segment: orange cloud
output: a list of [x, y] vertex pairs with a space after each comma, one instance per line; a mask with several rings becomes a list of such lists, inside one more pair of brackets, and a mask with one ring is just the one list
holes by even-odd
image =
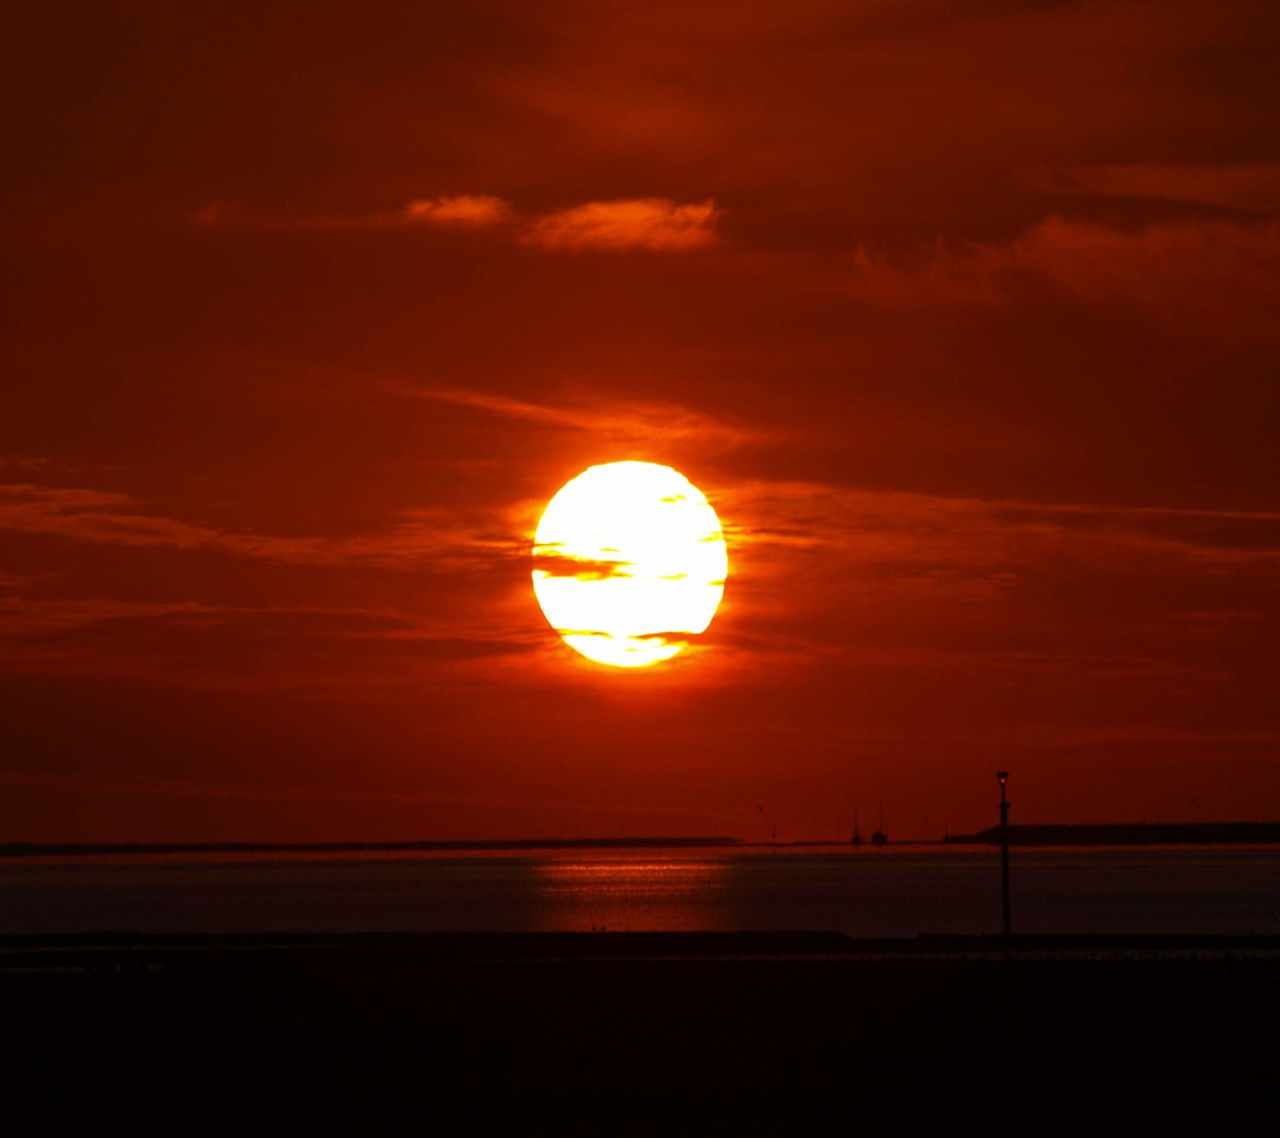
[[499, 224], [509, 219], [512, 213], [512, 208], [509, 202], [492, 195], [457, 195], [410, 201], [404, 212], [404, 219], [413, 222], [421, 222], [441, 226], [480, 227]]
[[666, 199], [648, 198], [589, 203], [544, 215], [532, 223], [523, 237], [524, 243], [551, 250], [610, 250], [641, 249], [660, 252], [681, 252], [707, 248], [718, 241], [715, 227], [719, 212], [711, 199], [701, 203], [678, 204]]
[[697, 441], [700, 445], [728, 449], [775, 440], [785, 432], [775, 429], [766, 430], [741, 422], [726, 414], [712, 415], [672, 403], [596, 399], [590, 402], [557, 405], [531, 402], [474, 390], [450, 389], [421, 390], [412, 389], [407, 393], [414, 396], [477, 409], [501, 416], [569, 430], [580, 431], [617, 440], [639, 440], [673, 442]]
[[580, 557], [564, 552], [553, 545], [544, 544], [537, 547], [532, 558], [532, 570], [553, 577], [566, 577], [593, 581], [632, 577], [628, 569], [633, 567], [630, 562], [598, 560]]
[[1027, 230], [1008, 245], [967, 244], [958, 248], [939, 244], [927, 257], [905, 265], [872, 255], [862, 248], [855, 253], [852, 291], [862, 298], [901, 305], [1000, 304], [1024, 295], [1029, 287], [1047, 288], [1085, 302], [1140, 310], [1202, 330], [1223, 333], [1238, 330], [1263, 333], [1276, 331], [1275, 312], [1280, 303], [1280, 227], [1274, 222], [1258, 223], [1206, 220], [1151, 225], [1134, 231], [1054, 216]]
[[172, 548], [192, 551], [211, 550], [255, 560], [304, 565], [351, 565], [387, 569], [419, 567], [428, 563], [444, 568], [528, 556], [524, 534], [506, 518], [491, 519], [490, 529], [480, 532], [471, 519], [460, 522], [441, 510], [406, 509], [394, 525], [378, 531], [342, 537], [294, 537], [220, 530], [149, 512], [130, 495], [79, 488], [61, 488], [24, 484], [0, 484], [0, 532], [22, 533], [96, 544], [140, 548]]
[[[546, 250], [617, 250], [638, 249], [661, 252], [683, 252], [711, 247], [719, 241], [715, 226], [720, 214], [712, 201], [682, 204], [658, 197], [586, 203], [522, 220], [519, 241]], [[511, 202], [490, 194], [462, 194], [412, 200], [399, 212], [273, 218], [257, 216], [214, 203], [190, 215], [190, 221], [201, 227], [234, 225], [273, 229], [340, 230], [388, 228], [422, 225], [443, 228], [479, 230], [508, 224], [521, 219]]]
[[1010, 251], [1013, 266], [1042, 273], [1056, 284], [1087, 299], [1128, 304], [1169, 315], [1200, 315], [1233, 320], [1252, 315], [1273, 326], [1276, 305], [1280, 303], [1280, 229], [1275, 225], [1244, 225], [1226, 222], [1211, 222], [1153, 225], [1131, 234], [1101, 226], [1052, 218], [1020, 238]]
[[1139, 198], [1216, 206], [1250, 212], [1269, 213], [1280, 212], [1280, 161], [1207, 165], [1176, 163], [1140, 163], [1069, 167], [1046, 175], [1037, 175], [1032, 181], [1041, 187], [1058, 193]]
[[726, 529], [740, 579], [749, 575], [792, 581], [785, 604], [796, 604], [795, 586], [807, 579], [831, 580], [826, 574], [814, 576], [808, 567], [821, 562], [837, 579], [858, 580], [862, 588], [897, 594], [937, 591], [974, 597], [1002, 592], [1028, 570], [1070, 564], [1081, 570], [1101, 571], [1122, 566], [1157, 573], [1175, 567], [1185, 577], [1253, 568], [1269, 572], [1280, 560], [1280, 513], [1082, 504], [1063, 504], [953, 497], [812, 483], [757, 481], [727, 485], [720, 494], [726, 517], [742, 521]]

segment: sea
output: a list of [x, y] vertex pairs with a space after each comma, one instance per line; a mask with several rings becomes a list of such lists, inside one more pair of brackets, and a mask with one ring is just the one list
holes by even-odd
[[[821, 847], [321, 854], [130, 855], [78, 859], [18, 858], [0, 861], [0, 934], [57, 934], [90, 932], [191, 933], [838, 930], [857, 937], [903, 937], [935, 933], [979, 935], [1001, 930], [999, 853], [985, 847], [891, 846], [879, 848]], [[1014, 849], [1010, 874], [1013, 928], [1030, 933], [1280, 934], [1280, 847], [1221, 847]]]

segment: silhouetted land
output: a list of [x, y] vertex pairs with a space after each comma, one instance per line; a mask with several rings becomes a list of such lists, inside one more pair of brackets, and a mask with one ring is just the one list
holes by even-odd
[[[1280, 823], [1237, 822], [1233, 823], [1129, 823], [1123, 824], [1009, 825], [1010, 844], [1017, 846], [1090, 846], [1232, 844], [1280, 844]], [[994, 827], [972, 835], [946, 837], [946, 843], [1000, 845], [1000, 827]]]
[[347, 1133], [475, 1133], [495, 1123], [523, 1134], [813, 1133], [867, 1127], [909, 1135], [936, 1128], [1048, 1133], [1072, 1126], [1141, 1133], [1174, 1123], [1238, 1134], [1242, 1125], [1270, 1126], [1279, 1117], [1273, 1031], [1280, 1009], [1280, 938], [1016, 938], [1006, 962], [998, 938], [927, 937], [898, 941], [853, 941], [837, 934], [590, 934], [4, 938], [0, 944], [7, 1112], [33, 1111], [51, 1133], [66, 1119], [127, 1119], [130, 1133], [232, 1127], [234, 1134], [321, 1127]]
[[[371, 841], [292, 843], [241, 842], [125, 843], [48, 843], [20, 841], [0, 843], [0, 858], [59, 857], [91, 857], [133, 855], [314, 854], [592, 850], [849, 847], [845, 840], [752, 841], [729, 837], [645, 837], [564, 839]], [[1014, 825], [1010, 827], [1011, 844], [1021, 846], [1091, 846], [1237, 844], [1280, 844], [1280, 823], [1247, 823]], [[887, 845], [1000, 845], [998, 826], [970, 835], [951, 835], [939, 840], [912, 839]]]
[[515, 840], [336, 842], [301, 843], [223, 842], [201, 843], [50, 843], [12, 842], [0, 844], [0, 857], [137, 855], [253, 853], [342, 853], [468, 851], [533, 851], [567, 849], [632, 849], [729, 847], [739, 845], [737, 839], [713, 837], [664, 838], [630, 838], [524, 839]]

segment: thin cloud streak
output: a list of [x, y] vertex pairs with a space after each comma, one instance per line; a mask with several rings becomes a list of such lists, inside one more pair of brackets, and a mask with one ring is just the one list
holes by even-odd
[[497, 225], [510, 220], [513, 211], [510, 203], [492, 195], [458, 195], [411, 201], [405, 210], [404, 217], [410, 222], [422, 222], [439, 226], [478, 227]]
[[738, 421], [727, 415], [712, 415], [673, 403], [599, 399], [577, 403], [552, 404], [535, 402], [481, 391], [449, 388], [425, 389], [406, 387], [399, 389], [406, 395], [482, 410], [506, 418], [616, 438], [671, 442], [696, 441], [704, 445], [733, 448], [779, 440], [785, 436], [781, 430]]
[[412, 509], [404, 511], [396, 524], [382, 531], [343, 537], [294, 537], [226, 531], [144, 511], [137, 500], [125, 494], [80, 488], [53, 488], [26, 483], [0, 485], [0, 531], [64, 538], [87, 543], [131, 547], [166, 547], [193, 551], [208, 550], [251, 559], [309, 565], [345, 565], [387, 569], [415, 568], [430, 564], [454, 567], [527, 556], [527, 543], [514, 526], [499, 517], [491, 527], [469, 526], [447, 510]]
[[1183, 572], [1214, 572], [1280, 565], [1280, 513], [1029, 503], [862, 490], [814, 483], [774, 483], [759, 481], [728, 488], [723, 495], [726, 530], [736, 574], [757, 578], [812, 578], [812, 559], [820, 557], [828, 573], [845, 573], [878, 591], [937, 591], [994, 596], [1017, 582], [1024, 573], [1066, 563], [1102, 571], [1146, 565], [1160, 570], [1177, 563]]
[[1145, 312], [1154, 317], [1215, 336], [1241, 333], [1274, 337], [1280, 327], [1274, 317], [1280, 305], [1280, 227], [1277, 223], [1206, 220], [1154, 224], [1132, 231], [1054, 216], [1026, 230], [1010, 244], [939, 245], [914, 263], [901, 263], [858, 248], [847, 289], [855, 298], [904, 307], [953, 307], [990, 306], [1014, 303], [1036, 288], [1048, 289], [1085, 303]]
[[716, 228], [719, 212], [711, 199], [701, 203], [680, 204], [664, 199], [651, 198], [591, 202], [543, 216], [532, 223], [523, 236], [524, 243], [545, 249], [574, 251], [589, 250], [617, 251], [638, 249], [656, 252], [685, 252], [706, 249], [718, 243]]
[[633, 563], [624, 561], [613, 561], [585, 558], [558, 551], [547, 545], [538, 545], [533, 552], [531, 567], [535, 573], [540, 573], [547, 577], [566, 578], [588, 581], [597, 581], [633, 577]]
[[424, 683], [456, 682], [478, 669], [491, 671], [494, 661], [510, 655], [526, 659], [543, 649], [545, 637], [503, 614], [503, 604], [419, 611], [421, 606], [376, 609], [278, 605], [238, 606], [193, 602], [168, 603], [99, 598], [9, 599], [0, 597], [0, 673], [8, 675], [54, 675], [138, 681], [192, 690], [246, 692], [333, 689], [373, 696], [420, 691]]
[[721, 213], [712, 200], [684, 204], [660, 197], [592, 201], [530, 216], [521, 214], [511, 202], [492, 194], [456, 194], [410, 200], [403, 209], [393, 212], [268, 218], [222, 203], [212, 203], [191, 214], [189, 221], [202, 229], [227, 226], [270, 229], [335, 230], [388, 229], [420, 227], [478, 231], [506, 229], [523, 245], [549, 251], [643, 251], [659, 253], [683, 253], [709, 249], [720, 243], [717, 226]]
[[[928, 559], [936, 562], [943, 551], [958, 564], [992, 555], [982, 537], [1049, 541], [1081, 551], [1104, 548], [1156, 555], [1175, 555], [1206, 565], [1280, 561], [1280, 513], [1021, 502], [868, 490], [818, 483], [755, 481], [726, 486], [716, 496], [724, 511], [726, 536], [733, 544], [805, 549], [834, 545], [856, 549], [862, 558], [933, 550]], [[215, 551], [250, 559], [312, 565], [356, 565], [397, 570], [436, 562], [456, 568], [528, 559], [529, 539], [513, 521], [498, 520], [491, 527], [467, 527], [446, 511], [408, 510], [397, 524], [380, 531], [343, 537], [295, 537], [227, 532], [147, 512], [129, 495], [85, 489], [0, 484], [0, 531], [62, 538], [91, 544]], [[577, 429], [597, 429], [597, 419], [570, 414], [563, 422]], [[547, 411], [535, 405], [515, 403], [516, 413]], [[512, 519], [528, 507], [522, 501], [508, 508]], [[685, 428], [697, 432], [696, 421]]]
[[1211, 206], [1247, 212], [1270, 214], [1280, 212], [1280, 162], [1240, 162], [1221, 164], [1159, 163], [1133, 163], [1068, 167], [1032, 175], [1032, 184], [1049, 191], [1084, 196], [1125, 197]]

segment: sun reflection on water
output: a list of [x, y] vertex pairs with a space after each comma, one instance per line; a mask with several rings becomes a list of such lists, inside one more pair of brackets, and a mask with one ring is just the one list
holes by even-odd
[[536, 867], [538, 927], [545, 930], [610, 931], [669, 931], [730, 928], [720, 902], [729, 866], [723, 858], [599, 858], [547, 861]]

